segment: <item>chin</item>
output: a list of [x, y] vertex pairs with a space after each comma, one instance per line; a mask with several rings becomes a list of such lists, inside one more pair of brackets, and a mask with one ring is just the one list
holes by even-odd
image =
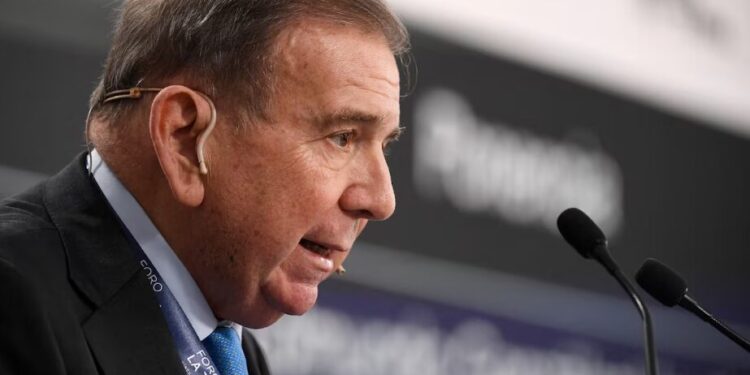
[[272, 284], [267, 285], [261, 289], [261, 294], [264, 300], [263, 303], [280, 314], [295, 315], [302, 315], [308, 311], [315, 305], [318, 294], [318, 285], [298, 284], [293, 283], [284, 285]]
[[214, 310], [215, 314], [220, 320], [225, 319], [239, 324], [245, 327], [253, 329], [260, 329], [270, 326], [276, 322], [287, 313], [270, 303], [262, 293], [256, 293], [252, 296], [234, 299], [235, 302], [227, 302], [220, 311]]
[[259, 329], [267, 327], [278, 321], [284, 314], [266, 303], [262, 299], [259, 301], [254, 301], [248, 306], [242, 307], [235, 305], [236, 310], [232, 311], [231, 317], [228, 313], [224, 318], [237, 323], [245, 327], [253, 329]]
[[301, 300], [268, 300], [262, 297], [261, 301], [256, 301], [250, 309], [241, 315], [241, 319], [232, 320], [248, 328], [255, 329], [265, 328], [275, 323], [285, 315], [302, 315], [311, 309], [314, 305], [317, 297], [309, 299]]
[[265, 328], [273, 324], [283, 317], [284, 314], [278, 313], [273, 313], [271, 314], [265, 314], [262, 316], [255, 316], [248, 320], [244, 322], [239, 322], [243, 326], [252, 329], [260, 329]]
[[306, 313], [315, 305], [316, 299], [312, 299], [311, 301], [298, 302], [296, 303], [283, 306], [283, 310], [284, 314], [291, 315], [299, 316]]

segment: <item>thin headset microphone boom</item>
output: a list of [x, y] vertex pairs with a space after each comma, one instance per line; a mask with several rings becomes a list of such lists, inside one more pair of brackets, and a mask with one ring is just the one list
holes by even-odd
[[[211, 115], [209, 122], [206, 128], [198, 137], [196, 144], [196, 151], [200, 173], [204, 175], [208, 175], [208, 170], [204, 151], [205, 143], [208, 137], [214, 129], [217, 121], [217, 112], [214, 104], [210, 97], [200, 92], [194, 91], [206, 100], [210, 107]], [[138, 87], [142, 80], [135, 87], [128, 89], [116, 90], [106, 93], [102, 101], [99, 105], [108, 103], [119, 100], [130, 99], [140, 99], [144, 92], [160, 92], [163, 88], [144, 88]], [[90, 117], [95, 106], [90, 107], [86, 118], [85, 129], [85, 135], [89, 161], [89, 174], [92, 174], [91, 145], [89, 139]]]

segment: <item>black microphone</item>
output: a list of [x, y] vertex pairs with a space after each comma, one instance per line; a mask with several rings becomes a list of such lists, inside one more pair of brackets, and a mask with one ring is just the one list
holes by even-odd
[[560, 214], [557, 221], [558, 229], [565, 240], [585, 258], [597, 260], [617, 281], [627, 293], [640, 313], [643, 322], [645, 359], [646, 373], [650, 375], [658, 374], [657, 358], [655, 352], [651, 319], [647, 308], [633, 286], [621, 271], [619, 267], [609, 253], [607, 245], [607, 239], [599, 227], [582, 211], [576, 208], [569, 208]]
[[750, 343], [702, 308], [696, 301], [687, 294], [688, 289], [686, 283], [682, 277], [672, 269], [656, 260], [651, 258], [646, 260], [636, 274], [635, 278], [638, 284], [653, 297], [666, 306], [671, 307], [678, 305], [691, 312], [714, 327], [726, 336], [750, 353]]

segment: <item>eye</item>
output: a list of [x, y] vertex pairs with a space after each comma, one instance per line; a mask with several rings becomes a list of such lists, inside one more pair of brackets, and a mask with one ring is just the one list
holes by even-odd
[[329, 137], [333, 143], [342, 148], [348, 147], [351, 143], [354, 136], [353, 131], [344, 131], [346, 132], [337, 133]]

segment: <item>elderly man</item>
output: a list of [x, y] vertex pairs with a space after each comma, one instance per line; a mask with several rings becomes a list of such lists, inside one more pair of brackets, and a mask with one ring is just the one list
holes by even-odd
[[384, 151], [399, 135], [399, 75], [395, 58], [407, 50], [408, 40], [403, 26], [380, 0], [126, 0], [101, 80], [93, 95], [87, 133], [95, 147], [48, 181], [0, 205], [0, 373], [5, 374], [264, 374], [268, 372], [260, 349], [245, 328], [267, 327], [285, 314], [303, 314], [315, 304], [318, 285], [338, 269], [368, 221], [388, 219], [396, 206]]

